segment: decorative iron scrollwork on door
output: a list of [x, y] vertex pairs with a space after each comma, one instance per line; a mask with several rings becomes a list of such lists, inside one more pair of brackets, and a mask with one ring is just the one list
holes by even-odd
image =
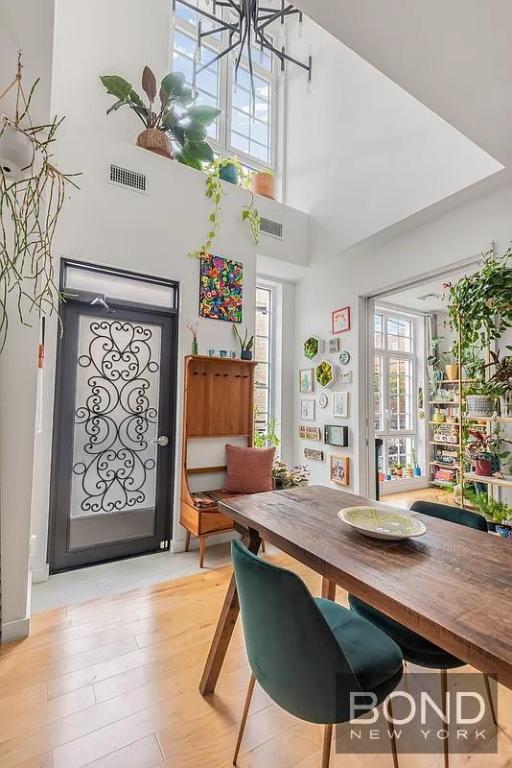
[[125, 510], [151, 507], [154, 503], [157, 446], [155, 442], [157, 427], [159, 378], [156, 374], [159, 370], [160, 331], [158, 326], [141, 325], [119, 320], [93, 320], [82, 316], [80, 349], [86, 349], [78, 358], [77, 405], [75, 411], [75, 433], [73, 462], [74, 484], [71, 515], [75, 517], [119, 512]]

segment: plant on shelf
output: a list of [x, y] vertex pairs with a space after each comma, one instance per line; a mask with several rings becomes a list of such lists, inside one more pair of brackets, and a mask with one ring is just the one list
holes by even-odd
[[416, 450], [413, 448], [411, 452], [411, 458], [413, 469], [413, 475], [417, 477], [421, 477], [421, 469], [418, 462]]
[[276, 417], [270, 417], [264, 430], [256, 426], [259, 418], [260, 418], [260, 414], [257, 408], [255, 408], [255, 423], [253, 437], [253, 446], [256, 448], [267, 448], [272, 447], [279, 448], [281, 441], [277, 433], [277, 421]]
[[473, 382], [463, 389], [466, 401], [466, 413], [469, 418], [490, 417], [496, 409], [496, 403], [502, 393], [501, 387], [497, 383], [490, 380]]
[[198, 355], [198, 327], [197, 323], [194, 324], [190, 323], [186, 323], [187, 330], [191, 333], [192, 337], [191, 354], [194, 355]]
[[307, 485], [310, 475], [309, 470], [303, 466], [297, 466], [290, 468], [281, 460], [276, 459], [273, 464], [272, 475], [274, 487], [277, 490], [302, 486]]
[[483, 264], [478, 272], [462, 278], [452, 285], [448, 285], [450, 299], [448, 308], [450, 325], [453, 331], [459, 333], [459, 323], [462, 342], [461, 354], [475, 346], [485, 349], [489, 342], [501, 338], [505, 330], [512, 327], [512, 303], [510, 299], [512, 292], [512, 248], [509, 248], [502, 257], [496, 256], [493, 250], [483, 254]]
[[241, 218], [248, 223], [255, 244], [259, 243], [260, 227], [260, 215], [254, 204], [254, 195], [249, 187], [250, 178], [236, 156], [212, 160], [206, 172], [205, 187], [205, 194], [208, 200], [212, 200], [213, 206], [209, 216], [207, 237], [198, 250], [189, 253], [191, 257], [199, 258], [203, 255], [210, 253], [219, 230], [222, 210], [222, 200], [224, 193], [222, 184], [223, 176], [223, 171], [235, 169], [239, 180], [239, 185], [249, 194], [249, 202], [242, 207]]
[[487, 492], [480, 492], [475, 494], [475, 501], [482, 515], [489, 521], [497, 525], [501, 525], [504, 523], [512, 524], [512, 507], [503, 502], [498, 501], [488, 496]]
[[254, 343], [254, 336], [248, 336], [248, 330], [246, 327], [245, 331], [244, 340], [241, 336], [236, 325], [237, 324], [233, 324], [233, 334], [237, 340], [240, 345], [241, 349], [241, 359], [246, 360], [252, 360], [252, 350]]
[[[512, 409], [512, 355], [507, 355], [501, 358], [499, 354], [490, 350], [491, 361], [485, 366], [488, 368], [494, 368], [494, 371], [488, 382], [490, 385], [495, 386], [501, 399], [501, 415], [505, 416], [509, 416]], [[506, 349], [512, 350], [512, 347], [507, 345]]]
[[202, 171], [204, 163], [213, 161], [214, 157], [212, 149], [206, 140], [208, 126], [212, 124], [220, 113], [219, 109], [205, 105], [193, 105], [196, 97], [191, 87], [186, 85], [184, 73], [172, 71], [163, 78], [158, 89], [155, 75], [149, 67], [145, 65], [142, 76], [142, 87], [148, 99], [147, 105], [128, 81], [118, 75], [104, 75], [100, 77], [101, 81], [108, 93], [116, 98], [115, 103], [107, 110], [107, 114], [126, 106], [133, 110], [146, 128], [137, 138], [137, 145], [172, 159], [177, 148], [176, 158], [179, 162]]
[[69, 195], [69, 185], [78, 189], [72, 178], [78, 174], [66, 174], [56, 167], [53, 150], [63, 118], [55, 118], [48, 124], [37, 124], [31, 119], [30, 106], [39, 80], [35, 81], [27, 94], [23, 86], [21, 54], [19, 54], [16, 76], [0, 96], [0, 100], [12, 91], [16, 92], [16, 112], [11, 118], [0, 112], [0, 353], [5, 346], [11, 320], [30, 326], [35, 318], [49, 316], [58, 310], [58, 291], [55, 281], [55, 269], [53, 253], [53, 240], [64, 204]]
[[444, 376], [451, 381], [458, 379], [458, 369], [457, 358], [452, 348], [451, 354], [440, 350], [441, 343], [445, 340], [445, 336], [434, 336], [431, 340], [430, 354], [427, 357], [427, 363], [432, 369], [434, 382], [439, 383], [443, 380]]
[[502, 461], [510, 457], [510, 451], [503, 450], [503, 446], [511, 442], [504, 439], [500, 429], [496, 428], [493, 432], [485, 432], [475, 429], [467, 429], [467, 435], [463, 436], [466, 460], [470, 462], [475, 468], [475, 474], [482, 476], [490, 476], [499, 470]]

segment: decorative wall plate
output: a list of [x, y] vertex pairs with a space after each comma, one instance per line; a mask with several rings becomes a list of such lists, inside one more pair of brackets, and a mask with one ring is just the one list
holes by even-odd
[[351, 359], [351, 355], [350, 354], [347, 350], [344, 350], [340, 353], [339, 358], [339, 362], [343, 365], [345, 365], [349, 363]]
[[328, 404], [328, 398], [326, 394], [322, 393], [319, 398], [318, 403], [319, 407], [321, 408], [325, 408]]

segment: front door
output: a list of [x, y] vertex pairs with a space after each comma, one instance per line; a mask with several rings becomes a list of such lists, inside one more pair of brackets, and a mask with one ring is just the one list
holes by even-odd
[[174, 441], [174, 407], [176, 376], [177, 316], [119, 303], [99, 301], [87, 302], [70, 300], [63, 305], [63, 336], [59, 348], [54, 436], [50, 545], [50, 571], [55, 572], [108, 560], [167, 548], [172, 524]]

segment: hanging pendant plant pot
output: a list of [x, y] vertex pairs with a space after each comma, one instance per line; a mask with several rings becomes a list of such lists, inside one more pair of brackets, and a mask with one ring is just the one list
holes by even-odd
[[23, 175], [24, 172], [31, 167], [34, 161], [34, 144], [26, 134], [13, 124], [3, 115], [0, 119], [0, 164], [4, 177], [11, 179], [15, 179]]
[[159, 129], [149, 128], [139, 134], [136, 142], [138, 146], [170, 159], [174, 158], [171, 141], [168, 135]]

